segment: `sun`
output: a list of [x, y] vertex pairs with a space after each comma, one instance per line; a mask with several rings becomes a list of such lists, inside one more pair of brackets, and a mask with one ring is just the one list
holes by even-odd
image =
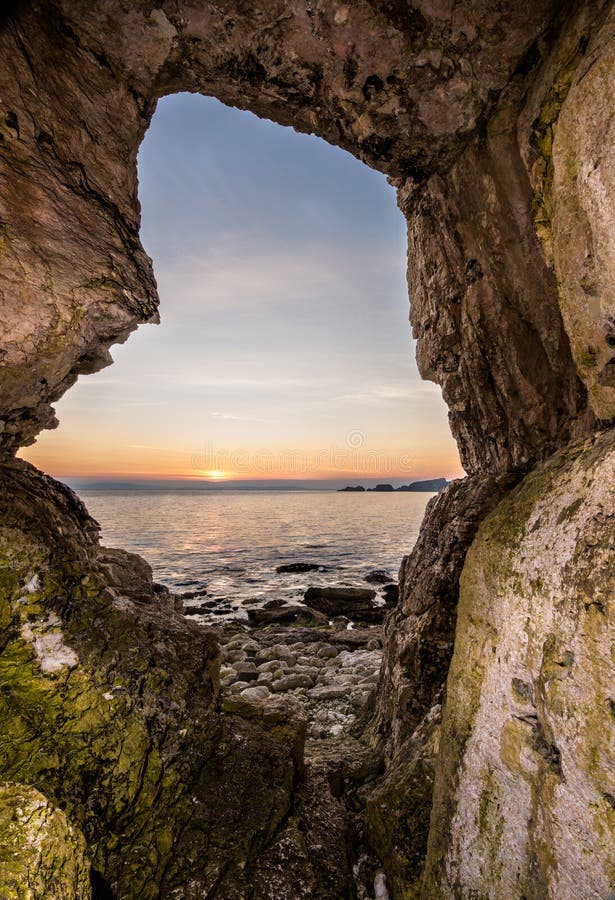
[[218, 481], [225, 480], [227, 476], [227, 473], [221, 470], [207, 470], [202, 473], [202, 477], [211, 480]]

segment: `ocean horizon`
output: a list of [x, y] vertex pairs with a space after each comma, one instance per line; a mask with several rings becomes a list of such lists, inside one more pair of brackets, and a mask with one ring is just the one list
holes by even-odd
[[395, 489], [404, 485], [425, 481], [431, 481], [433, 477], [393, 478], [352, 479], [346, 480], [232, 480], [220, 481], [192, 479], [168, 479], [146, 478], [142, 479], [122, 478], [97, 478], [63, 477], [58, 478], [78, 493], [82, 491], [104, 491], [123, 490], [146, 491], [213, 491], [304, 492], [337, 492], [344, 487], [362, 485], [369, 489], [379, 484], [391, 484]]
[[[357, 492], [337, 493], [335, 499], [329, 496], [332, 491], [270, 490], [217, 491], [108, 489], [81, 491], [80, 496], [101, 527], [101, 540], [104, 546], [120, 548], [141, 556], [153, 567], [154, 579], [176, 593], [191, 592], [206, 596], [214, 612], [202, 614], [201, 619], [247, 618], [247, 606], [261, 606], [272, 600], [301, 604], [305, 590], [311, 586], [336, 586], [367, 587], [366, 576], [375, 570], [384, 571], [395, 582], [403, 556], [413, 548], [431, 492], [398, 492], [387, 494], [387, 500], [366, 500]], [[306, 573], [278, 573], [277, 567], [296, 562], [313, 564], [319, 570]]]

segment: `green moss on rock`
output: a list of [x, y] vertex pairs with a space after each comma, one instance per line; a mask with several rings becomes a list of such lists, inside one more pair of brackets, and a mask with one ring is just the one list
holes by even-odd
[[29, 785], [1, 782], [0, 788], [0, 896], [5, 900], [42, 900], [47, 897], [56, 900], [87, 900], [91, 897], [90, 866], [84, 837], [69, 821], [62, 811], [53, 807], [41, 793]]
[[247, 718], [244, 710], [222, 712], [218, 698], [219, 651], [215, 636], [176, 613], [171, 596], [154, 590], [148, 565], [124, 552], [100, 549], [96, 525], [72, 492], [17, 460], [0, 469], [0, 691], [1, 738], [0, 778], [39, 790], [51, 805], [61, 809], [72, 829], [83, 834], [92, 866], [108, 889], [123, 897], [158, 898], [168, 896], [244, 896], [251, 866], [290, 811], [295, 781], [301, 769], [305, 723], [288, 702], [280, 701], [267, 717]]
[[615, 431], [608, 431], [566, 448], [534, 471], [485, 519], [467, 556], [462, 576], [455, 649], [449, 677], [436, 775], [423, 897], [455, 896], [463, 885], [462, 896], [493, 897], [608, 896], [615, 885], [615, 839], [611, 827], [615, 744], [615, 727], [608, 700], [615, 673], [611, 655], [615, 560], [613, 484], [615, 480]]

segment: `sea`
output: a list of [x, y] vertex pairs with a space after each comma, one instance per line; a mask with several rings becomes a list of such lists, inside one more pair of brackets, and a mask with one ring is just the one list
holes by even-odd
[[[243, 618], [249, 605], [261, 605], [274, 599], [292, 603], [300, 602], [307, 586], [368, 586], [364, 578], [373, 570], [383, 570], [396, 581], [401, 560], [413, 548], [430, 493], [345, 493], [326, 491], [102, 490], [79, 491], [88, 509], [102, 528], [101, 540], [105, 546], [118, 547], [139, 554], [151, 564], [155, 580], [177, 593], [206, 594], [208, 599], [217, 601], [225, 613]], [[302, 574], [276, 573], [277, 566], [298, 562], [316, 564], [323, 569]]]

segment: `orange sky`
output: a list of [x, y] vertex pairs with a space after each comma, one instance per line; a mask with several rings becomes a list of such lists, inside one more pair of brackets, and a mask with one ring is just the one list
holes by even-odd
[[409, 481], [440, 476], [459, 477], [462, 473], [454, 444], [448, 441], [434, 451], [432, 435], [420, 435], [406, 447], [393, 447], [374, 444], [359, 430], [352, 431], [329, 444], [296, 446], [207, 444], [202, 447], [180, 447], [161, 441], [162, 446], [126, 443], [116, 432], [87, 434], [77, 418], [69, 413], [57, 432], [46, 432], [35, 445], [22, 451], [21, 455], [43, 470], [59, 478], [85, 478], [116, 477], [154, 479], [254, 480], [281, 479], [298, 480], [327, 479], [351, 482], [372, 479]]

